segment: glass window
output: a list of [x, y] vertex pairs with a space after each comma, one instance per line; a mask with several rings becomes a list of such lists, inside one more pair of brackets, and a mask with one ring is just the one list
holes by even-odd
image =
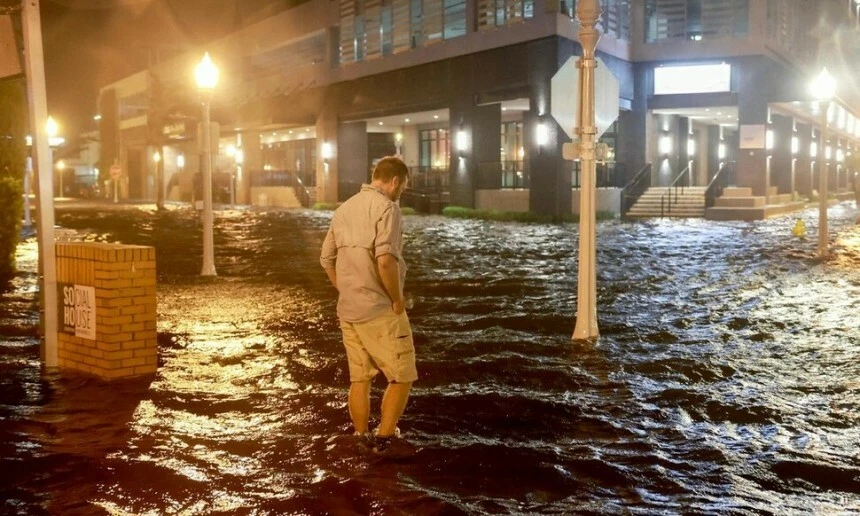
[[420, 131], [419, 163], [422, 168], [431, 169], [431, 168], [444, 169], [448, 167], [449, 157], [449, 130], [440, 128]]
[[356, 16], [354, 21], [355, 39], [355, 61], [363, 61], [365, 58], [365, 22], [363, 16]]
[[382, 5], [381, 20], [382, 55], [384, 56], [392, 54], [393, 50], [393, 9], [390, 0]]
[[444, 39], [449, 39], [465, 35], [466, 33], [466, 0], [444, 0], [444, 10], [443, 14], [444, 18]]
[[410, 13], [410, 19], [412, 46], [413, 48], [420, 47], [423, 43], [423, 38], [422, 21], [423, 17], [422, 0], [411, 0]]

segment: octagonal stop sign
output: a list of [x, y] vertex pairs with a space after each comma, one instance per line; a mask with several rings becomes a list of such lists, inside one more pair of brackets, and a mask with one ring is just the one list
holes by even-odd
[[575, 129], [578, 123], [579, 100], [579, 70], [576, 66], [579, 56], [571, 56], [562, 66], [551, 79], [551, 114], [569, 138], [576, 139]]
[[[551, 79], [551, 114], [570, 138], [574, 140], [578, 139], [575, 131], [579, 123], [580, 71], [576, 64], [580, 58], [576, 56], [571, 56]], [[613, 74], [601, 59], [597, 58], [597, 67], [595, 71], [595, 119], [597, 130], [596, 139], [600, 137], [612, 124], [618, 116], [619, 108], [619, 94], [620, 90], [618, 81]]]

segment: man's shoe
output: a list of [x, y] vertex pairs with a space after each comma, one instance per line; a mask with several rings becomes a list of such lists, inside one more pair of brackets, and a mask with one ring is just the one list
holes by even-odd
[[373, 453], [383, 458], [398, 459], [403, 459], [411, 457], [415, 455], [417, 451], [416, 447], [405, 439], [393, 435], [385, 437], [376, 436], [374, 440], [374, 444], [372, 449]]
[[359, 447], [368, 450], [372, 450], [374, 445], [374, 435], [368, 432], [361, 433], [357, 431], [352, 435], [357, 441]]

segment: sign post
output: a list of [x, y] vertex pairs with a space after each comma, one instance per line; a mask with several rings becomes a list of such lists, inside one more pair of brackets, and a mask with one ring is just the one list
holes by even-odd
[[46, 367], [57, 367], [58, 363], [56, 297], [57, 293], [55, 236], [54, 231], [53, 174], [46, 123], [48, 118], [47, 109], [44, 62], [39, 0], [28, 0], [23, 2], [22, 22], [24, 39], [25, 72], [27, 79], [27, 86], [30, 126], [33, 133], [33, 152], [36, 176], [37, 224], [37, 239], [39, 252], [41, 323], [42, 336], [41, 357]]
[[551, 81], [551, 114], [568, 136], [575, 141], [563, 144], [563, 155], [565, 159], [581, 161], [580, 224], [577, 310], [576, 324], [573, 339], [589, 339], [599, 336], [596, 312], [596, 160], [605, 158], [607, 146], [598, 144], [597, 140], [616, 121], [619, 110], [619, 83], [610, 70], [595, 54], [599, 33], [594, 27], [601, 11], [597, 0], [580, 0], [577, 9], [577, 17], [581, 24], [580, 39], [583, 49], [583, 56], [578, 60], [574, 57], [569, 58], [553, 77]]

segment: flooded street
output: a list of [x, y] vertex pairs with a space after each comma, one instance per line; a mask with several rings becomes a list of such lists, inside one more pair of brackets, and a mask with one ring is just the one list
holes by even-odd
[[[639, 223], [601, 222], [598, 226], [598, 317], [602, 335], [596, 345], [573, 342], [578, 226], [452, 220], [434, 216], [405, 217], [406, 290], [415, 300], [411, 312], [420, 375], [400, 427], [422, 451], [407, 463], [384, 461], [359, 453], [337, 437], [351, 430], [346, 408], [347, 366], [335, 314], [336, 293], [318, 263], [319, 249], [332, 213], [304, 211], [224, 211], [215, 219], [216, 278], [200, 278], [202, 232], [194, 212], [184, 209], [63, 210], [57, 224], [80, 231], [86, 239], [157, 247], [159, 371], [152, 379], [108, 383], [67, 372], [39, 373], [34, 239], [19, 246], [19, 274], [0, 296], [0, 493], [2, 513], [41, 514], [578, 514], [659, 513], [729, 514], [860, 513], [860, 233], [854, 201], [830, 207], [832, 258], [823, 262], [816, 258], [817, 210], [800, 212], [809, 232], [805, 241], [791, 235], [794, 216], [751, 222], [654, 220]], [[373, 403], [378, 405], [383, 383], [377, 380]]]

